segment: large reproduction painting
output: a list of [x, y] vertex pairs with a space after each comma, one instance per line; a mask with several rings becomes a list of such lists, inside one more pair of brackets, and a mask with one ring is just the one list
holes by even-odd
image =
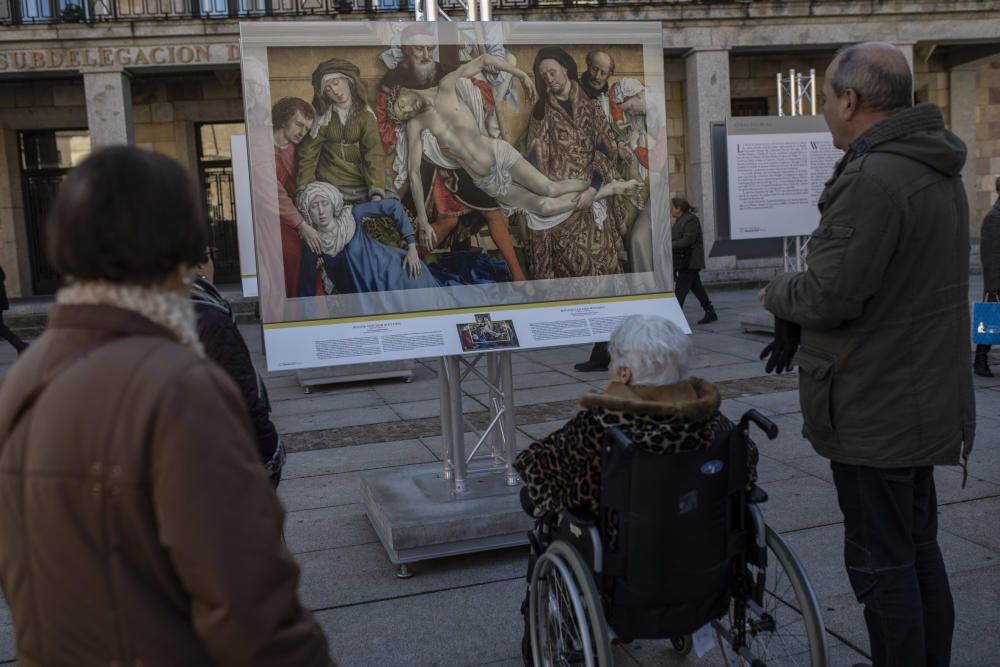
[[659, 313], [688, 328], [673, 296], [669, 246], [669, 199], [661, 26], [654, 23], [491, 23], [327, 22], [244, 24], [240, 30], [258, 281], [268, 368], [283, 369], [455, 354], [488, 349], [530, 348], [604, 340], [622, 318], [634, 313]]

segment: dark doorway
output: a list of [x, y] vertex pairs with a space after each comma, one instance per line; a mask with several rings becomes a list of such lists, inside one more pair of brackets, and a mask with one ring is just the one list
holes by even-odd
[[240, 278], [235, 199], [230, 138], [244, 133], [244, 124], [237, 122], [200, 124], [196, 126], [198, 150], [199, 176], [205, 202], [209, 229], [209, 244], [217, 249], [215, 256], [215, 284], [240, 283]]
[[62, 182], [70, 170], [90, 154], [90, 139], [87, 129], [70, 130], [24, 131], [18, 133], [21, 172], [33, 295], [53, 294], [62, 284], [61, 278], [49, 263], [45, 250], [46, 242], [45, 222]]
[[756, 98], [733, 98], [731, 101], [731, 116], [736, 117], [750, 117], [767, 116], [769, 113], [769, 106], [767, 97], [760, 97]]

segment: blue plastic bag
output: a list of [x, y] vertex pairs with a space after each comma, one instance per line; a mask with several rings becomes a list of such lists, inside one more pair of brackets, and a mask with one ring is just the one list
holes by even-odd
[[972, 332], [973, 343], [979, 345], [1000, 345], [1000, 302], [976, 302], [973, 307]]

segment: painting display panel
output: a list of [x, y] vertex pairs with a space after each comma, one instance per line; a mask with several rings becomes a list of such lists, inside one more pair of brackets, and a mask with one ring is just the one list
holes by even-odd
[[[687, 328], [672, 296], [661, 29], [656, 23], [424, 23], [354, 22], [347, 24], [251, 24], [242, 26], [243, 69], [259, 287], [269, 368], [361, 362], [368, 354], [324, 358], [318, 341], [339, 338], [332, 328], [410, 319], [404, 328], [439, 331], [433, 342], [405, 352], [410, 356], [462, 353], [461, 330], [441, 317], [485, 313], [522, 331], [518, 311], [580, 307], [585, 316], [646, 300]], [[607, 339], [607, 332], [592, 326], [558, 340], [521, 335], [521, 348]], [[290, 328], [314, 330], [316, 355], [284, 354]], [[362, 347], [379, 350], [376, 359], [401, 358], [380, 339]]]

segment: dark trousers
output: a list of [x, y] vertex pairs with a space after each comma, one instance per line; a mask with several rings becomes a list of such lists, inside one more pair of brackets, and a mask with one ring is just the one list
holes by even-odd
[[954, 624], [954, 606], [947, 575], [937, 540], [937, 506], [933, 470], [931, 466], [884, 469], [833, 463], [831, 467], [840, 507], [844, 516], [845, 537], [844, 558], [849, 579], [858, 601], [864, 605], [864, 616], [870, 639], [873, 667], [945, 667], [949, 665]]
[[692, 292], [698, 300], [702, 308], [706, 311], [713, 307], [710, 299], [700, 279], [700, 269], [685, 269], [675, 272], [675, 295], [681, 307], [683, 308], [685, 300], [689, 292]]
[[3, 321], [2, 311], [0, 311], [0, 337], [8, 341], [17, 351], [19, 353], [27, 347], [27, 343], [11, 331], [7, 325]]

